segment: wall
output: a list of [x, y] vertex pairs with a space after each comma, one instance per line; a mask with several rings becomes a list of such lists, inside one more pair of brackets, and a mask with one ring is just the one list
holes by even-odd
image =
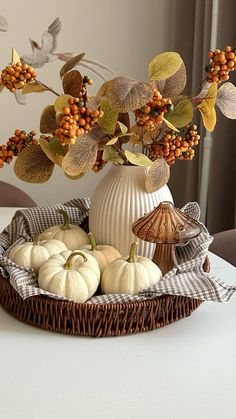
[[[147, 74], [147, 63], [158, 53], [168, 49], [170, 29], [168, 23], [171, 4], [171, 0], [107, 0], [91, 0], [87, 3], [83, 0], [58, 1], [54, 0], [33, 3], [29, 0], [23, 2], [13, 1], [1, 3], [0, 13], [7, 18], [9, 27], [7, 33], [0, 33], [1, 58], [0, 66], [3, 67], [9, 62], [12, 45], [16, 48], [20, 55], [31, 52], [28, 36], [40, 43], [41, 33], [58, 15], [61, 19], [63, 27], [58, 39], [57, 51], [68, 51], [85, 52], [90, 57], [108, 65], [118, 74], [132, 77], [142, 80], [146, 80]], [[13, 164], [2, 169], [0, 173], [0, 180], [6, 181], [19, 187], [32, 196], [38, 204], [43, 204], [61, 202], [79, 196], [90, 196], [103, 175], [107, 172], [108, 167], [99, 174], [88, 173], [80, 181], [73, 181], [66, 179], [61, 170], [56, 168], [50, 181], [45, 184], [33, 185], [22, 182], [14, 176]], [[0, 140], [3, 144], [12, 134], [16, 128], [28, 130], [36, 129], [39, 134], [39, 117], [44, 106], [53, 103], [55, 97], [50, 93], [28, 95], [26, 106], [17, 105], [14, 96], [4, 90], [0, 95], [1, 113], [1, 123]], [[59, 73], [62, 62], [55, 61], [38, 70], [38, 78], [61, 92]], [[92, 76], [94, 83], [91, 89], [91, 95], [95, 93], [101, 81]]]

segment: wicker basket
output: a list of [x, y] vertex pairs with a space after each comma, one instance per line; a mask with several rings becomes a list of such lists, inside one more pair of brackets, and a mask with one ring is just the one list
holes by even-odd
[[137, 302], [121, 304], [83, 304], [57, 300], [43, 296], [36, 296], [23, 300], [14, 289], [8, 281], [0, 276], [0, 303], [6, 311], [16, 318], [30, 325], [40, 328], [52, 331], [76, 335], [97, 337], [110, 336], [117, 336], [148, 331], [165, 326], [189, 315], [200, 305], [202, 301], [181, 296], [173, 296], [169, 295]]

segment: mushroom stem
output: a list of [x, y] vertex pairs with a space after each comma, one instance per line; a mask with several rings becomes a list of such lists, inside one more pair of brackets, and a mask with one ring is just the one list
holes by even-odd
[[97, 244], [95, 239], [92, 233], [90, 231], [88, 234], [88, 239], [91, 246], [91, 249], [92, 251], [97, 250]]
[[72, 269], [73, 266], [72, 259], [75, 258], [73, 257], [78, 255], [83, 257], [85, 263], [87, 260], [87, 259], [84, 253], [83, 253], [79, 251], [71, 253], [71, 255], [67, 258], [66, 262], [63, 267], [68, 270]]
[[168, 272], [175, 266], [177, 265], [177, 262], [175, 252], [175, 246], [172, 244], [157, 244], [153, 258], [153, 262], [159, 267], [161, 271], [163, 276]]
[[57, 212], [63, 215], [63, 224], [60, 226], [61, 230], [70, 230], [69, 223], [69, 217], [66, 211], [62, 209], [57, 209]]

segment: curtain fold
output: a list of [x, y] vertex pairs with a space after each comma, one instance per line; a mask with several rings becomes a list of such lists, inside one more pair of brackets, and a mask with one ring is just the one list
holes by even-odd
[[[170, 5], [171, 17], [170, 27], [171, 31], [170, 44], [170, 50], [178, 51], [182, 57], [186, 66], [188, 79], [185, 92], [195, 94], [201, 90], [200, 82], [206, 77], [205, 66], [208, 61], [207, 53], [210, 47], [212, 0], [172, 0]], [[236, 122], [223, 117], [218, 111], [218, 119], [216, 129], [213, 134], [213, 146], [211, 163], [207, 209], [207, 226], [211, 233], [235, 227], [235, 216], [236, 210], [235, 206], [236, 152], [236, 132], [234, 132]], [[200, 145], [196, 149], [196, 157], [191, 161], [178, 161], [171, 169], [171, 178], [169, 183], [176, 205], [180, 207], [189, 201], [198, 200], [199, 194], [202, 154], [203, 150], [203, 140], [205, 133], [204, 127], [200, 123], [200, 115], [195, 112], [194, 119], [199, 128], [201, 136]], [[220, 1], [218, 32], [218, 47], [223, 49], [226, 44], [234, 45], [236, 34], [235, 28], [236, 4], [234, 0]], [[230, 81], [235, 82], [236, 77], [230, 76]]]

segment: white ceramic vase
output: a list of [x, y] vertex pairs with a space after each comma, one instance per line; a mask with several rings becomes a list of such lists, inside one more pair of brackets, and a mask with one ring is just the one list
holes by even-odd
[[108, 244], [113, 246], [118, 249], [123, 256], [128, 255], [130, 246], [134, 240], [139, 242], [138, 254], [152, 258], [155, 248], [155, 244], [149, 243], [136, 238], [132, 232], [132, 224], [136, 220], [152, 210], [162, 201], [174, 201], [167, 185], [155, 192], [151, 193], [147, 193], [145, 189], [145, 182], [146, 174], [148, 169], [144, 167], [115, 165], [114, 164], [98, 185], [92, 197], [92, 201], [89, 216], [89, 228], [99, 244]]

